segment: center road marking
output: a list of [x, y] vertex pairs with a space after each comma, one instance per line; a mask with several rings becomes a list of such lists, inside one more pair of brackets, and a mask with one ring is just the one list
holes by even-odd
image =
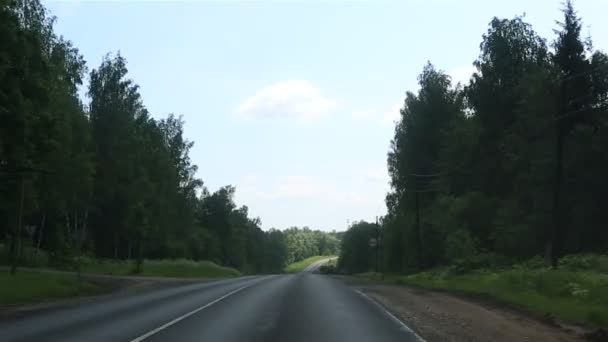
[[265, 277], [257, 281], [254, 281], [248, 284], [234, 290], [202, 306], [174, 319], [169, 322], [162, 325], [136, 338], [131, 340], [130, 342], [140, 342], [161, 331], [207, 308], [225, 299], [230, 296], [235, 294], [241, 291], [258, 283], [264, 279], [269, 277]]

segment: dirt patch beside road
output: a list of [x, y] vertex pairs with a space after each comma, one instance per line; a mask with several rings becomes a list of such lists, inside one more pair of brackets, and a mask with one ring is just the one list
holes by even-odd
[[583, 341], [582, 332], [568, 331], [562, 328], [544, 323], [528, 315], [494, 305], [474, 302], [443, 293], [417, 289], [395, 285], [360, 284], [348, 281], [394, 314], [428, 342], [443, 341], [495, 341], [499, 342], [516, 341], [552, 342]]

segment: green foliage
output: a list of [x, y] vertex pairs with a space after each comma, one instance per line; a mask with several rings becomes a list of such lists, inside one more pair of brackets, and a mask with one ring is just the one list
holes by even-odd
[[302, 228], [292, 227], [283, 231], [286, 241], [288, 254], [287, 257], [287, 262], [292, 263], [303, 260], [312, 256], [324, 256], [335, 255], [339, 253], [340, 242], [335, 232], [328, 233], [320, 231], [312, 230], [307, 227]]
[[[427, 63], [418, 79], [420, 87], [417, 93], [407, 92], [388, 155], [388, 167], [391, 178], [391, 190], [386, 198], [388, 213], [383, 219], [383, 264], [386, 270], [409, 273], [444, 265], [454, 265], [453, 270], [462, 273], [476, 268], [499, 267], [542, 254], [555, 265], [557, 258], [569, 253], [599, 253], [607, 251], [608, 235], [605, 225], [608, 213], [601, 205], [608, 190], [605, 174], [608, 169], [607, 136], [608, 90], [608, 57], [602, 52], [594, 51], [590, 41], [581, 39], [582, 20], [578, 18], [571, 2], [567, 0], [554, 43], [549, 46], [522, 17], [492, 19], [482, 39], [479, 56], [474, 63], [476, 70], [468, 84], [452, 86], [450, 78]], [[357, 251], [347, 251], [352, 255], [369, 255], [369, 248], [361, 244]], [[567, 260], [556, 266], [566, 267]]]
[[[232, 268], [220, 266], [212, 262], [206, 261], [197, 261], [182, 259], [177, 260], [145, 260], [141, 272], [136, 275], [144, 276], [165, 277], [188, 278], [219, 278], [240, 276], [242, 274], [237, 270]], [[82, 270], [83, 273], [93, 273], [117, 275], [129, 275], [134, 273], [136, 260], [130, 260], [119, 261], [109, 260], [88, 260], [83, 263]]]
[[375, 239], [379, 236], [378, 231], [379, 227], [377, 225], [363, 221], [353, 223], [343, 235], [338, 264], [338, 268], [342, 271], [348, 273], [362, 273], [373, 269], [375, 265], [375, 257], [376, 249], [369, 245], [370, 239]]
[[[100, 65], [90, 71], [86, 103], [78, 95], [88, 71], [86, 63], [77, 48], [54, 32], [54, 21], [39, 0], [15, 0], [0, 2], [0, 144], [0, 240], [14, 247], [9, 254], [22, 265], [55, 267], [73, 269], [82, 264], [84, 268], [107, 269], [93, 260], [111, 258], [117, 262], [107, 266], [109, 272], [116, 268], [119, 275], [129, 271], [159, 274], [187, 273], [198, 274], [215, 274], [212, 266], [206, 272], [204, 262], [196, 267], [174, 264], [162, 271], [162, 263], [143, 259], [179, 259], [208, 260], [250, 273], [280, 272], [286, 264], [314, 255], [332, 255], [337, 253], [339, 242], [335, 234], [303, 229], [290, 229], [285, 233], [274, 230], [262, 231], [260, 219], [250, 217], [246, 206], [237, 207], [233, 200], [236, 189], [228, 185], [210, 194], [196, 175], [198, 167], [192, 163], [189, 153], [195, 143], [184, 137], [185, 122], [182, 117], [171, 113], [161, 120], [147, 110], [135, 81], [130, 78], [126, 59], [118, 53], [105, 55]], [[126, 260], [137, 267], [123, 266], [118, 260]], [[0, 254], [8, 254], [3, 246]]]
[[78, 280], [74, 275], [42, 273], [36, 272], [22, 271], [15, 275], [11, 275], [6, 272], [0, 273], [0, 305], [9, 305], [41, 302], [50, 300], [76, 296], [91, 295], [99, 293], [105, 290], [98, 285], [84, 280]]
[[329, 257], [327, 256], [312, 256], [297, 262], [292, 263], [286, 266], [284, 270], [287, 273], [296, 273], [303, 270], [303, 269], [320, 260], [326, 259]]
[[608, 255], [588, 254], [580, 254], [578, 255], [568, 255], [564, 257], [559, 260], [559, 267], [564, 269], [573, 271], [578, 270], [583, 270], [600, 272], [608, 274]]
[[445, 247], [446, 253], [446, 257], [450, 260], [466, 259], [471, 257], [476, 254], [476, 243], [471, 235], [468, 231], [464, 230], [456, 230], [449, 233], [446, 238]]
[[[499, 270], [482, 270], [454, 273], [444, 268], [440, 268], [408, 276], [397, 276], [401, 283], [437, 289], [442, 289], [473, 294], [488, 295], [497, 299], [512, 303], [542, 315], [549, 313], [563, 320], [578, 323], [583, 323], [593, 326], [605, 326], [608, 322], [608, 274], [579, 270], [550, 270], [540, 259], [536, 258], [510, 268], [506, 268]], [[568, 256], [563, 258], [565, 263], [578, 259], [582, 260], [580, 256]], [[596, 260], [605, 260], [606, 256], [595, 255]], [[582, 259], [592, 257], [587, 255]]]

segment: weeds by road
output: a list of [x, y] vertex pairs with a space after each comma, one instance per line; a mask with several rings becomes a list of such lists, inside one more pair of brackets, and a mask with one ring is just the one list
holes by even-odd
[[[136, 274], [142, 276], [163, 277], [186, 278], [223, 278], [240, 276], [241, 274], [238, 270], [228, 267], [220, 266], [212, 262], [206, 261], [196, 261], [181, 259], [179, 260], [144, 260], [143, 267], [141, 273]], [[124, 261], [102, 260], [86, 260], [82, 265], [82, 273], [118, 275], [129, 275], [134, 274], [135, 266], [135, 261], [130, 260]]]
[[[386, 275], [385, 280], [390, 283], [411, 285], [431, 289], [445, 290], [465, 294], [480, 295], [511, 304], [551, 320], [555, 318], [559, 320], [594, 327], [608, 327], [608, 275], [603, 268], [608, 257], [588, 255], [586, 256], [573, 256], [562, 259], [560, 267], [556, 269], [548, 269], [541, 260], [529, 262], [502, 269], [486, 269], [464, 270], [456, 266], [444, 267], [411, 275]], [[368, 273], [359, 275], [363, 278], [378, 280], [379, 274]]]
[[0, 305], [11, 305], [32, 303], [78, 296], [92, 295], [104, 292], [104, 288], [95, 283], [85, 279], [78, 280], [76, 276], [72, 274], [54, 274], [20, 270], [17, 274], [12, 275], [5, 271], [0, 274]]

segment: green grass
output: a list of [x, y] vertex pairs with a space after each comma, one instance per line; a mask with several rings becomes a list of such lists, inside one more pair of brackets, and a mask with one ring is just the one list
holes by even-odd
[[[232, 268], [220, 266], [212, 262], [206, 261], [196, 261], [181, 259], [177, 260], [145, 260], [143, 264], [143, 271], [136, 275], [145, 276], [187, 278], [222, 278], [239, 276], [242, 274], [237, 270]], [[91, 260], [85, 263], [82, 267], [82, 272], [86, 273], [119, 275], [134, 275], [135, 261], [129, 261]]]
[[55, 299], [97, 294], [105, 290], [98, 285], [84, 280], [78, 281], [74, 275], [62, 274], [53, 274], [21, 270], [15, 275], [11, 275], [6, 271], [0, 273], [0, 305], [6, 305], [34, 303]]
[[[608, 274], [590, 270], [581, 271], [541, 269], [529, 269], [521, 267], [515, 267], [510, 269], [499, 271], [482, 270], [472, 271], [461, 274], [454, 274], [450, 268], [442, 268], [407, 276], [399, 275], [387, 275], [384, 280], [394, 283], [418, 286], [426, 288], [452, 291], [461, 293], [481, 295], [514, 304], [519, 307], [540, 315], [550, 314], [565, 321], [592, 326], [608, 326]], [[378, 280], [378, 275], [373, 273], [367, 273], [359, 276], [366, 279]]]
[[287, 265], [284, 270], [287, 273], [295, 273], [299, 272], [308, 266], [317, 261], [324, 259], [336, 257], [334, 256], [313, 256], [303, 260]]

